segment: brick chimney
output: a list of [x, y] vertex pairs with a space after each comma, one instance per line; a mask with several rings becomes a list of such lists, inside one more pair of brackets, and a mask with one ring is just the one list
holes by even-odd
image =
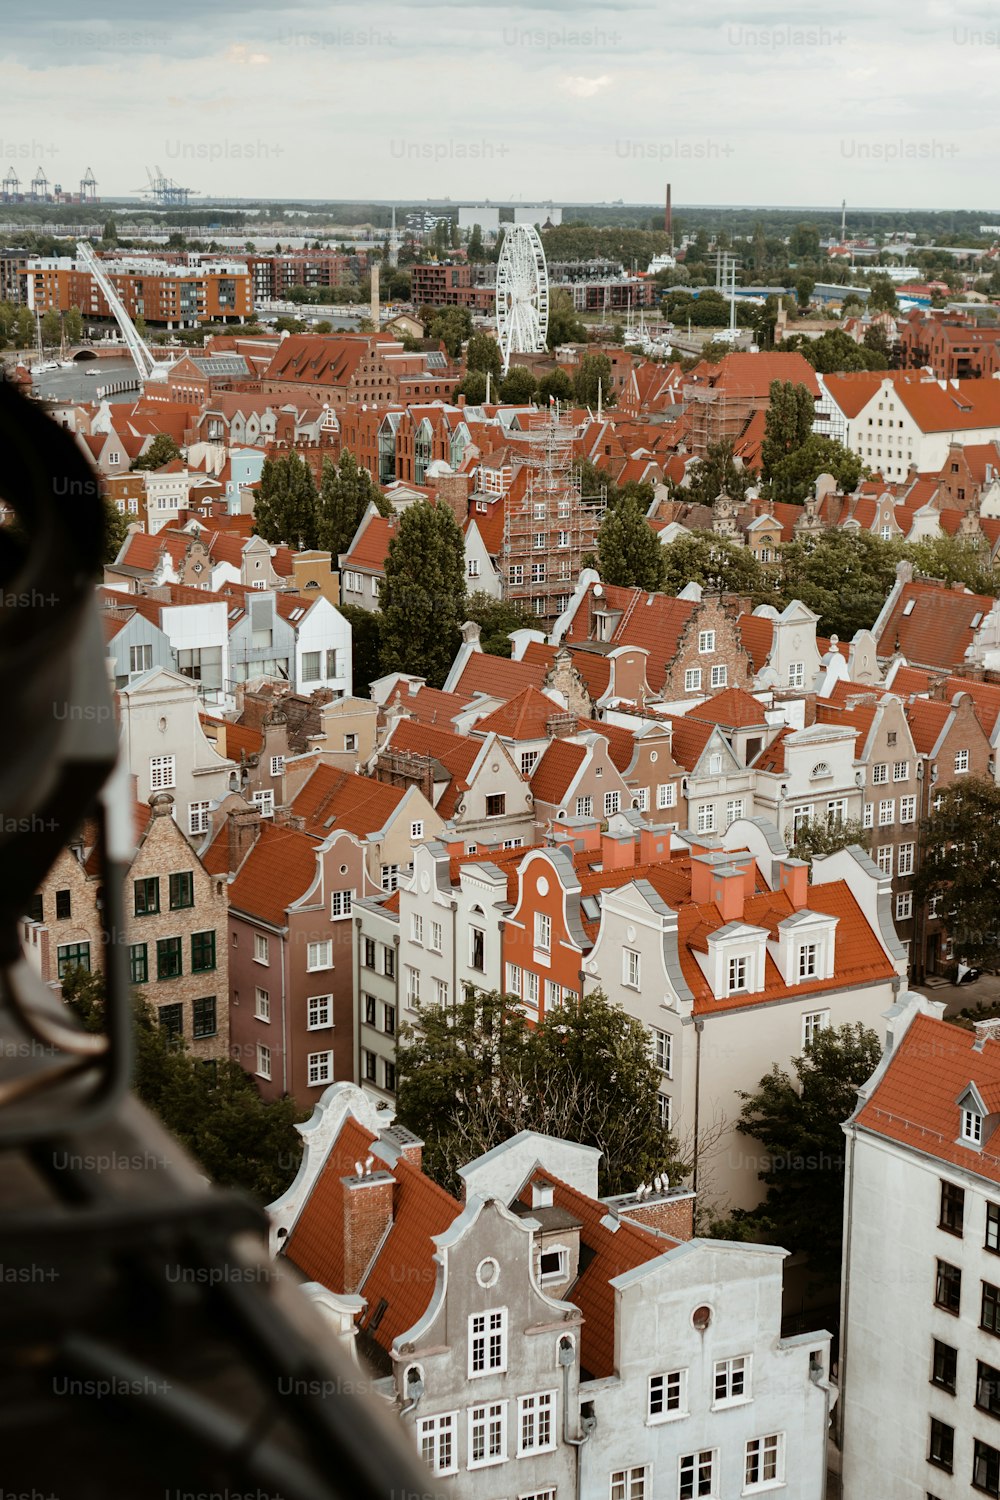
[[601, 838], [602, 866], [604, 871], [633, 867], [635, 861], [635, 842], [631, 833], [620, 835], [603, 833]]
[[343, 1283], [345, 1292], [354, 1293], [393, 1220], [394, 1176], [385, 1170], [365, 1175], [342, 1178], [343, 1199], [344, 1255]]
[[778, 865], [779, 879], [779, 889], [787, 892], [790, 901], [794, 910], [799, 910], [807, 906], [808, 898], [808, 865], [803, 861], [791, 858], [780, 860]]
[[656, 1195], [638, 1202], [631, 1201], [617, 1205], [617, 1211], [620, 1218], [664, 1233], [679, 1241], [687, 1241], [693, 1237], [694, 1227], [693, 1222], [695, 1195], [691, 1190], [678, 1193], [673, 1192]]
[[235, 873], [239, 868], [254, 845], [260, 833], [261, 817], [259, 809], [255, 807], [233, 808], [227, 815], [228, 855], [229, 873]]
[[743, 916], [745, 893], [744, 873], [730, 865], [714, 869], [712, 876], [712, 888], [711, 899], [717, 907], [725, 923], [740, 921]]
[[644, 865], [668, 860], [671, 856], [671, 837], [670, 832], [652, 827], [645, 827], [640, 830], [639, 847], [639, 863]]

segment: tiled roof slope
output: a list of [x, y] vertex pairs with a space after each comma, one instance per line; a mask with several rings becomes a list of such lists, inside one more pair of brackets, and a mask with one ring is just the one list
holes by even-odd
[[257, 840], [229, 890], [229, 907], [256, 917], [276, 927], [284, 926], [286, 908], [309, 888], [316, 873], [316, 845], [304, 832], [263, 823]]

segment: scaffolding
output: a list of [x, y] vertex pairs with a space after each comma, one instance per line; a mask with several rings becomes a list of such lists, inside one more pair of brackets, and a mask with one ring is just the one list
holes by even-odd
[[[501, 575], [504, 597], [549, 628], [567, 606], [587, 554], [596, 551], [597, 534], [606, 511], [607, 493], [603, 485], [598, 494], [584, 495], [579, 475], [574, 470], [575, 426], [554, 406], [550, 418], [528, 434], [525, 459], [515, 474], [504, 510], [504, 530], [501, 557]], [[523, 484], [518, 482], [520, 472], [527, 472]]]

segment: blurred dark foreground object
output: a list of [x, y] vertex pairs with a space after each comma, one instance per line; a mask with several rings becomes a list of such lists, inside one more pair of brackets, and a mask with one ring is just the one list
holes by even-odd
[[[386, 1404], [365, 1393], [366, 1379], [266, 1251], [266, 1214], [247, 1199], [209, 1189], [181, 1148], [128, 1093], [131, 1011], [120, 905], [129, 843], [127, 785], [113, 778], [118, 738], [95, 599], [103, 545], [103, 504], [97, 480], [72, 438], [0, 380], [0, 499], [16, 518], [0, 529], [0, 678], [8, 725], [0, 765], [0, 1478], [4, 1495], [23, 1493], [55, 1500], [174, 1500], [173, 1492], [311, 1500], [430, 1496], [429, 1480]], [[84, 1032], [21, 956], [17, 922], [56, 856], [88, 814], [101, 828], [107, 1036]]]

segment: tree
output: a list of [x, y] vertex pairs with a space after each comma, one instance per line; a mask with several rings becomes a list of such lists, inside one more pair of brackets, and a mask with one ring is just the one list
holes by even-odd
[[430, 338], [443, 343], [450, 358], [457, 359], [461, 352], [463, 342], [473, 334], [471, 314], [467, 308], [450, 307], [438, 310], [432, 318], [427, 331]]
[[110, 217], [104, 224], [102, 232], [102, 239], [104, 243], [109, 245], [117, 243], [118, 237], [117, 230], [114, 218]]
[[939, 901], [939, 915], [953, 944], [955, 957], [971, 965], [992, 968], [1000, 967], [1000, 789], [992, 779], [971, 778], [945, 788], [940, 794], [940, 805], [921, 826], [923, 857], [914, 882], [914, 894], [919, 903]]
[[179, 458], [181, 451], [175, 439], [169, 434], [157, 433], [146, 450], [131, 463], [131, 472], [153, 471]]
[[816, 478], [821, 474], [828, 473], [835, 479], [839, 490], [846, 494], [853, 493], [867, 471], [859, 455], [836, 440], [824, 435], [810, 433], [801, 446], [776, 463], [766, 487], [767, 494], [773, 499], [788, 503], [801, 504], [814, 490]]
[[490, 373], [495, 384], [501, 378], [502, 358], [496, 339], [491, 335], [482, 331], [475, 331], [469, 339], [466, 351], [466, 368], [468, 372]]
[[765, 422], [765, 433], [761, 448], [762, 474], [765, 479], [770, 477], [776, 464], [803, 445], [810, 434], [815, 416], [815, 401], [807, 387], [795, 381], [771, 381], [769, 389], [769, 401]]
[[547, 347], [551, 350], [565, 344], [576, 343], [585, 343], [587, 339], [587, 331], [585, 326], [577, 316], [570, 293], [562, 288], [550, 293], [547, 332]]
[[[453, 400], [463, 395], [467, 405], [481, 405], [486, 401], [488, 380], [487, 375], [478, 371], [469, 374], [453, 388]], [[495, 381], [490, 395], [494, 400], [498, 397]]]
[[865, 829], [860, 821], [835, 819], [831, 821], [821, 817], [785, 829], [784, 836], [793, 857], [805, 861], [811, 868], [814, 857], [833, 853], [856, 844], [867, 850], [871, 849], [872, 839], [871, 830]]
[[381, 675], [381, 638], [382, 616], [380, 612], [341, 602], [338, 606], [339, 612], [351, 624], [352, 684], [353, 695], [360, 697], [370, 697], [369, 685]]
[[898, 310], [898, 301], [893, 281], [888, 275], [874, 275], [868, 279], [869, 292], [868, 307], [871, 312], [882, 311], [888, 311], [894, 313]]
[[[182, 1039], [178, 1042], [160, 1027], [153, 1009], [140, 991], [132, 995], [136, 1053], [132, 1084], [138, 1097], [191, 1154], [216, 1185], [244, 1190], [266, 1205], [286, 1190], [297, 1170], [303, 1144], [295, 1125], [304, 1115], [291, 1097], [263, 1101], [251, 1077], [233, 1060], [220, 1060], [211, 1069], [188, 1053]], [[78, 968], [70, 971], [62, 983], [63, 995], [88, 1030], [103, 1030], [105, 997], [103, 977]]]
[[324, 335], [332, 333], [332, 323], [328, 320], [321, 320], [315, 324], [314, 333]]
[[492, 656], [511, 657], [512, 644], [509, 639], [509, 634], [521, 629], [537, 629], [537, 619], [524, 613], [518, 606], [509, 600], [497, 599], [481, 591], [468, 596], [465, 607], [465, 620], [477, 623], [480, 628], [480, 642], [483, 652]]
[[711, 1225], [710, 1234], [777, 1243], [789, 1250], [808, 1254], [811, 1270], [832, 1286], [838, 1285], [842, 1255], [845, 1141], [841, 1126], [856, 1107], [858, 1090], [868, 1081], [882, 1057], [878, 1034], [858, 1023], [819, 1030], [793, 1064], [798, 1083], [776, 1066], [762, 1078], [755, 1093], [740, 1093], [743, 1105], [737, 1130], [759, 1142], [765, 1151], [758, 1177], [768, 1188], [763, 1202], [756, 1210], [737, 1210], [729, 1221]]
[[615, 396], [611, 382], [611, 362], [606, 354], [585, 354], [579, 363], [573, 378], [573, 388], [576, 401], [582, 406], [597, 407], [600, 393], [604, 407], [609, 407], [614, 404]]
[[147, 328], [146, 322], [142, 314], [137, 314], [133, 320], [134, 326], [140, 338], [144, 338], [146, 334]]
[[254, 510], [254, 532], [272, 543], [284, 543], [296, 549], [312, 549], [318, 545], [319, 502], [315, 481], [308, 464], [294, 450], [286, 455], [264, 459]]
[[507, 375], [499, 385], [499, 399], [506, 404], [526, 405], [533, 402], [537, 394], [537, 381], [531, 370], [526, 367], [515, 365], [510, 368]]
[[472, 262], [478, 262], [484, 259], [484, 249], [481, 226], [477, 223], [473, 225], [467, 245], [467, 261]]
[[865, 331], [863, 342], [865, 348], [886, 360], [887, 366], [891, 363], [893, 351], [887, 331], [881, 324], [873, 323]]
[[676, 595], [690, 582], [697, 582], [705, 589], [751, 597], [756, 602], [771, 602], [772, 596], [768, 581], [751, 551], [711, 532], [696, 532], [660, 547], [664, 557], [663, 592]]
[[83, 338], [84, 328], [82, 313], [79, 307], [71, 306], [64, 315], [63, 325], [66, 341], [71, 344], [77, 343]]
[[664, 1171], [674, 1180], [685, 1172], [668, 1131], [659, 1123], [657, 1099], [659, 1077], [642, 1024], [597, 993], [550, 1013], [532, 1029], [510, 995], [469, 991], [453, 1008], [425, 1008], [419, 1030], [409, 1026], [402, 1030], [397, 1051], [397, 1118], [425, 1141], [424, 1167], [441, 1185], [455, 1191], [457, 1168], [526, 1128], [600, 1148], [600, 1192], [609, 1194], [628, 1190]]
[[858, 630], [871, 628], [895, 580], [895, 569], [903, 550], [898, 543], [887, 542], [867, 531], [849, 532], [837, 529], [804, 540], [794, 539], [781, 547], [781, 592], [785, 602], [797, 598], [818, 614], [817, 632], [825, 637], [836, 633], [841, 640], [851, 640]]
[[563, 402], [571, 400], [573, 393], [573, 386], [572, 381], [565, 369], [559, 367], [540, 378], [538, 385], [537, 398], [540, 405], [548, 405], [551, 399]]
[[106, 495], [103, 499], [104, 519], [104, 539], [103, 562], [107, 564], [114, 562], [128, 534], [128, 519], [123, 515]]
[[60, 343], [62, 331], [61, 319], [58, 310], [50, 309], [41, 316], [41, 338], [44, 346], [54, 346]]
[[813, 341], [804, 341], [800, 351], [819, 373], [847, 372], [859, 370], [879, 370], [888, 368], [888, 362], [883, 356], [856, 343], [846, 332], [839, 328], [829, 330]]
[[820, 255], [820, 235], [818, 227], [814, 224], [800, 223], [795, 226], [789, 238], [789, 253], [796, 262], [804, 260], [818, 260]]
[[331, 553], [335, 566], [338, 555], [346, 551], [370, 505], [374, 505], [381, 516], [392, 515], [392, 506], [367, 470], [359, 466], [355, 457], [349, 450], [343, 449], [336, 465], [324, 457], [318, 503], [317, 545]]
[[431, 687], [442, 686], [458, 648], [465, 606], [465, 561], [463, 536], [448, 505], [420, 501], [403, 511], [396, 533], [389, 544], [381, 602], [382, 617], [381, 672], [405, 671], [423, 676]]
[[742, 501], [753, 480], [753, 474], [735, 461], [732, 442], [722, 441], [708, 446], [704, 457], [691, 465], [688, 474], [688, 484], [675, 490], [675, 497], [696, 504], [711, 506], [720, 493], [725, 493], [738, 502]]
[[962, 583], [974, 593], [993, 596], [997, 590], [997, 582], [988, 546], [980, 548], [957, 536], [944, 535], [909, 544], [905, 553], [913, 563], [916, 571], [926, 577], [940, 579], [947, 584]]
[[796, 295], [799, 306], [804, 309], [809, 305], [815, 286], [814, 278], [803, 275], [797, 278], [795, 285]]
[[36, 336], [35, 320], [30, 310], [25, 306], [18, 306], [14, 326], [14, 347], [22, 349], [28, 349], [34, 344]]
[[598, 565], [602, 580], [612, 586], [637, 587], [653, 592], [661, 588], [665, 571], [663, 548], [634, 495], [628, 495], [606, 513], [597, 536]]

